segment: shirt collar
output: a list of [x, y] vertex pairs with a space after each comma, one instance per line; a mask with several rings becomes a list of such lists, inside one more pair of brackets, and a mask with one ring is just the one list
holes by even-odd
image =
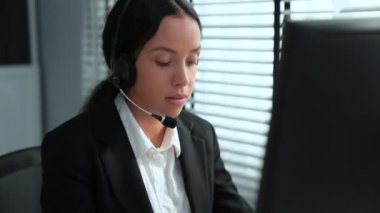
[[174, 148], [175, 154], [178, 159], [181, 153], [181, 149], [179, 139], [177, 127], [173, 128], [166, 128], [165, 133], [161, 147], [158, 148], [154, 147], [149, 138], [145, 134], [139, 125], [129, 108], [123, 96], [119, 93], [114, 100], [114, 103], [117, 109], [122, 122], [125, 129], [130, 142], [132, 148], [136, 158], [140, 158], [151, 149], [155, 150], [158, 152], [162, 152], [167, 150], [173, 146]]

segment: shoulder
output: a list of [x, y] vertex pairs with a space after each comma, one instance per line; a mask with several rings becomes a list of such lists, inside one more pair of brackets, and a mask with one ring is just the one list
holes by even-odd
[[211, 123], [203, 118], [187, 110], [182, 110], [181, 115], [180, 113], [180, 118], [183, 119], [184, 119], [193, 123], [202, 126], [200, 127], [204, 127], [208, 128], [212, 127]]
[[66, 121], [57, 127], [50, 131], [45, 135], [41, 145], [43, 154], [47, 150], [52, 153], [58, 153], [68, 151], [73, 152], [89, 148], [89, 144], [93, 141], [92, 137], [93, 139], [91, 128], [91, 116], [87, 113], [83, 113], [85, 114], [80, 114]]
[[53, 137], [64, 138], [69, 137], [74, 135], [78, 136], [78, 132], [80, 136], [80, 134], [88, 131], [89, 127], [90, 129], [91, 117], [89, 113], [82, 113], [66, 121], [47, 133], [44, 138], [49, 138]]
[[195, 135], [203, 137], [210, 137], [210, 136], [214, 137], [215, 135], [215, 131], [213, 126], [210, 122], [191, 112], [187, 110], [183, 110], [180, 115], [180, 119], [187, 125], [189, 129], [191, 129], [192, 134]]

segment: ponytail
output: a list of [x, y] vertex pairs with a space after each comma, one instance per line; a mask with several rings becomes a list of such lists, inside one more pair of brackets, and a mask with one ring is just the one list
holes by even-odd
[[86, 101], [81, 110], [81, 112], [89, 112], [94, 111], [104, 104], [109, 101], [111, 101], [115, 98], [118, 93], [118, 91], [107, 78], [98, 84], [92, 92], [88, 99]]

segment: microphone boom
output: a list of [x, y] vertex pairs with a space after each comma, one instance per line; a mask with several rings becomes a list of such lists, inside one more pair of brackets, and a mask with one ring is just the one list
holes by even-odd
[[165, 126], [171, 128], [175, 128], [177, 124], [177, 123], [176, 119], [168, 116], [162, 116], [154, 114], [144, 109], [135, 103], [125, 94], [123, 90], [120, 87], [118, 88], [121, 93], [124, 97], [124, 98], [135, 106], [140, 110], [145, 113], [153, 117], [159, 121]]

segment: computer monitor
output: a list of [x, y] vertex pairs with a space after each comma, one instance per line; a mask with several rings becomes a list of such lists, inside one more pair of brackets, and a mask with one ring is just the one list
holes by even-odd
[[31, 64], [31, 45], [30, 30], [29, 19], [30, 15], [28, 9], [28, 0], [1, 0], [0, 5], [0, 24], [1, 28], [0, 39], [0, 66], [5, 65], [16, 65]]
[[284, 29], [280, 68], [274, 75], [273, 111], [260, 191], [257, 206], [257, 213], [380, 213], [380, 19], [371, 19], [359, 19], [287, 22]]

